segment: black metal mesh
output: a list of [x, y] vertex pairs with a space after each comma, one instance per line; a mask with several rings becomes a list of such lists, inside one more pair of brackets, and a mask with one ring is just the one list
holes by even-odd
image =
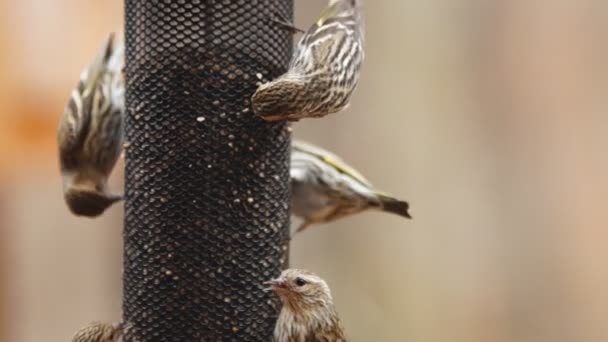
[[285, 124], [265, 123], [253, 115], [249, 102], [258, 82], [276, 77], [285, 70], [291, 53], [292, 35], [269, 21], [275, 11], [287, 18], [292, 18], [293, 0], [126, 0], [127, 140], [129, 144], [126, 163], [126, 216], [125, 221], [124, 320], [128, 325], [126, 341], [268, 341], [272, 333], [275, 312], [268, 294], [264, 292], [262, 283], [278, 274], [288, 255], [289, 152], [290, 135]]

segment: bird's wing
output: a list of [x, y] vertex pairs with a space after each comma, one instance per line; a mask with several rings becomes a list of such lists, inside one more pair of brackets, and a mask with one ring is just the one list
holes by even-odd
[[114, 40], [115, 34], [111, 32], [105, 43], [102, 48], [97, 55], [94, 62], [89, 66], [85, 82], [84, 83], [84, 97], [90, 95], [95, 89], [95, 88], [100, 81], [100, 79], [108, 69], [108, 65], [113, 55], [114, 51]]
[[84, 89], [84, 84], [81, 80], [76, 88], [72, 92], [70, 99], [60, 121], [58, 132], [58, 138], [60, 157], [62, 168], [72, 168], [76, 162], [77, 152], [84, 143], [91, 120], [90, 113], [82, 110], [84, 104], [81, 91]]
[[125, 50], [124, 41], [121, 37], [115, 44], [114, 50], [108, 64], [108, 73], [110, 78], [111, 92], [111, 102], [113, 108], [124, 113], [125, 111], [125, 81], [124, 74], [125, 58], [124, 54]]
[[112, 32], [96, 57], [95, 61], [82, 73], [77, 87], [72, 91], [69, 102], [61, 118], [58, 130], [58, 137], [60, 156], [62, 166], [68, 168], [75, 162], [74, 158], [76, 158], [75, 152], [81, 147], [85, 140], [88, 132], [91, 121], [91, 113], [89, 109], [91, 105], [92, 98], [101, 76], [105, 73], [106, 66], [112, 54], [114, 34]]
[[301, 141], [294, 140], [292, 148], [314, 156], [333, 168], [337, 171], [343, 174], [367, 187], [372, 187], [371, 183], [359, 172], [345, 162], [341, 158], [334, 154], [317, 146]]
[[320, 27], [326, 24], [326, 22], [333, 18], [348, 15], [352, 15], [356, 11], [358, 6], [357, 1], [351, 0], [330, 0], [328, 5], [321, 13], [315, 23], [316, 27]]

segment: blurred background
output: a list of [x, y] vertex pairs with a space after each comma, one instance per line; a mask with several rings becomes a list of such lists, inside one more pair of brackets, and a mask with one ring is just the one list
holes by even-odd
[[[408, 222], [395, 216], [368, 213], [308, 230], [292, 242], [292, 265], [313, 270], [328, 280], [348, 332], [354, 341], [547, 342], [608, 341], [608, 210], [604, 207], [608, 201], [608, 3], [592, 0], [567, 1], [543, 0], [484, 1], [480, 0], [375, 0], [366, 2], [367, 58], [361, 83], [349, 111], [319, 121], [307, 120], [295, 125], [295, 136], [324, 146], [343, 156], [379, 187], [410, 201], [414, 220]], [[96, 220], [72, 217], [63, 203], [56, 154], [55, 131], [59, 117], [82, 67], [90, 62], [108, 32], [122, 30], [122, 1], [30, 0], [0, 2], [0, 206], [0, 341], [67, 341], [76, 328], [91, 320], [118, 320], [121, 314], [122, 208], [118, 205]], [[296, 26], [307, 27], [326, 3], [322, 0], [296, 0]], [[122, 189], [122, 160], [113, 176], [112, 189]]]

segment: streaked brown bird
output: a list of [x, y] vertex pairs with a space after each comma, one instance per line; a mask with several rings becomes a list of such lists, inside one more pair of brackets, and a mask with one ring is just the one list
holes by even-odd
[[113, 323], [113, 324], [102, 322], [91, 322], [77, 331], [72, 338], [71, 342], [122, 342], [123, 328], [123, 323]]
[[[327, 222], [371, 208], [393, 213], [410, 218], [407, 202], [399, 200], [378, 191], [358, 172], [333, 153], [308, 143], [295, 141], [292, 148], [290, 173], [292, 188], [292, 213], [305, 221], [297, 230], [302, 230], [311, 224]], [[122, 72], [124, 63], [124, 44], [118, 41], [107, 54], [112, 55], [107, 64], [108, 72], [102, 73], [101, 82], [109, 95], [103, 98], [116, 117], [125, 111], [124, 96], [124, 80]], [[96, 196], [102, 199], [88, 201], [92, 203], [110, 203], [115, 198], [105, 192], [86, 191], [82, 192], [70, 190], [80, 184], [68, 177], [65, 185], [68, 190], [66, 197], [72, 198], [76, 194], [83, 193], [91, 197]], [[78, 150], [81, 156], [78, 164], [71, 162], [74, 152], [64, 153], [67, 165], [73, 165], [64, 173], [68, 175], [72, 174], [71, 169], [79, 170], [79, 165], [89, 165], [85, 157], [90, 154], [84, 154]], [[82, 108], [82, 99], [81, 92], [74, 92], [71, 103], [76, 108]], [[122, 129], [114, 131], [109, 142], [122, 141]], [[83, 111], [83, 118], [89, 118], [95, 113], [91, 110]], [[86, 73], [79, 85], [82, 90], [88, 79]], [[73, 207], [81, 203], [88, 203], [80, 200], [69, 200]], [[73, 135], [68, 135], [59, 140], [69, 142]], [[68, 121], [76, 111], [68, 111], [69, 116], [63, 118]], [[104, 173], [104, 177], [92, 177], [102, 180], [105, 188], [105, 180], [108, 176]], [[64, 122], [64, 129], [71, 129], [69, 122]], [[82, 139], [86, 138], [86, 130], [82, 129]], [[82, 212], [79, 206], [76, 211]], [[86, 170], [98, 168], [88, 167]], [[84, 176], [85, 180], [92, 178]], [[105, 209], [98, 206], [102, 212]], [[59, 133], [65, 135], [65, 131]]]
[[325, 223], [370, 209], [374, 209], [395, 214], [411, 219], [408, 203], [377, 190], [357, 171], [333, 153], [308, 143], [294, 140], [292, 145], [290, 173], [292, 191], [291, 204], [291, 213], [305, 221], [297, 228], [298, 233], [315, 223]]
[[260, 85], [252, 98], [252, 108], [257, 115], [268, 121], [294, 121], [309, 117], [320, 117], [343, 110], [348, 106], [352, 94], [357, 86], [364, 57], [363, 37], [363, 24], [360, 0], [330, 0], [328, 6], [322, 13], [318, 19], [301, 38], [294, 52], [287, 72], [270, 82]]
[[100, 215], [111, 205], [120, 200], [122, 196], [110, 193], [107, 188], [107, 180], [121, 152], [123, 140], [123, 115], [124, 103], [116, 105], [113, 101], [124, 101], [124, 86], [121, 94], [118, 85], [122, 81], [123, 47], [114, 49], [114, 34], [111, 34], [99, 52], [94, 62], [82, 72], [78, 85], [72, 92], [69, 102], [60, 120], [58, 131], [59, 161], [63, 180], [64, 198], [71, 212], [77, 215], [93, 217]]
[[279, 277], [266, 283], [275, 294], [280, 298], [282, 305], [274, 330], [274, 342], [344, 342], [348, 341], [340, 319], [334, 307], [333, 301], [329, 287], [324, 280], [311, 272], [297, 269], [287, 269]]

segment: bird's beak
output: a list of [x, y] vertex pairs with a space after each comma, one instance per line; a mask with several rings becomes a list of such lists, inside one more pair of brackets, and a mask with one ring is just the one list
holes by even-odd
[[279, 279], [275, 279], [268, 281], [264, 282], [264, 286], [265, 285], [269, 286], [264, 290], [269, 291], [275, 291], [280, 289], [284, 289], [286, 288], [286, 284], [283, 280]]

